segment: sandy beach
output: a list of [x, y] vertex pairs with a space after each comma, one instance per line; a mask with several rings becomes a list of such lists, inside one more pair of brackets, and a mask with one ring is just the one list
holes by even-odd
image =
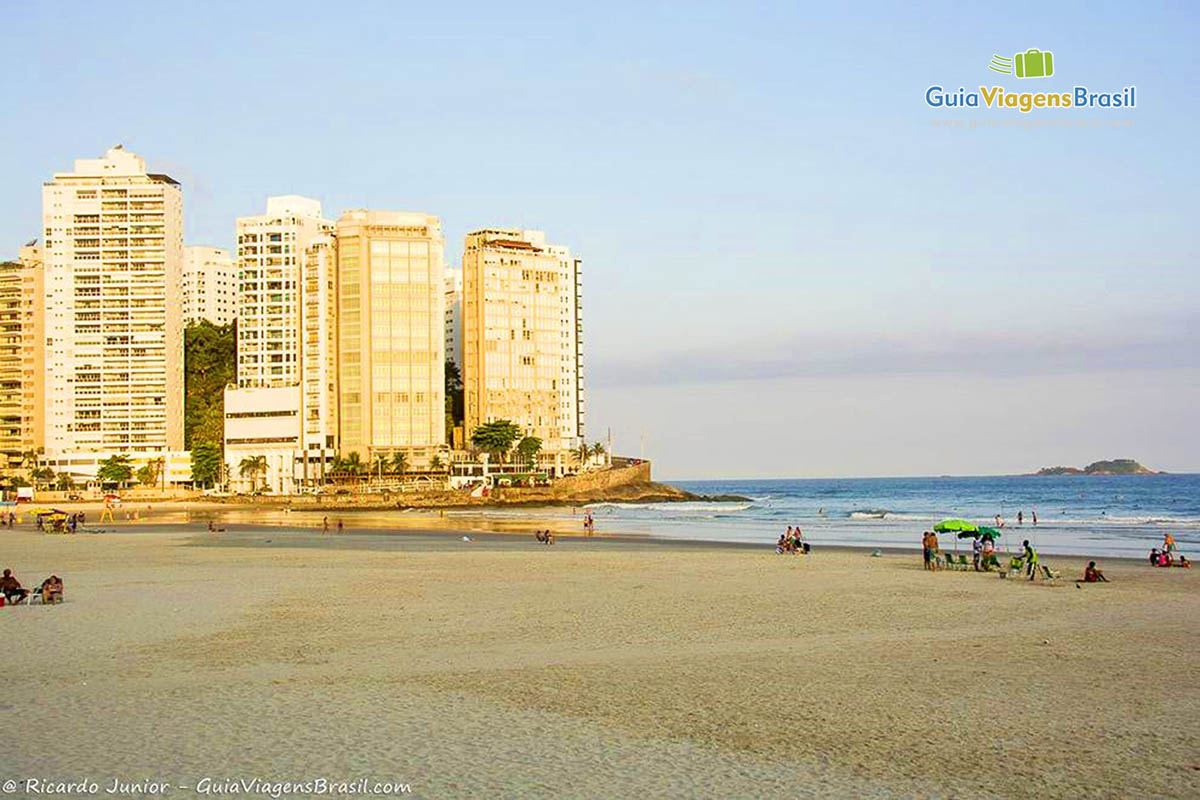
[[[968, 572], [925, 573], [917, 555], [818, 550], [808, 558], [774, 555], [773, 550], [572, 538], [546, 548], [527, 538], [411, 533], [375, 536], [232, 526], [227, 534], [208, 535], [200, 526], [144, 526], [134, 532], [72, 537], [3, 530], [4, 562], [29, 586], [54, 571], [65, 578], [68, 603], [0, 609], [9, 653], [2, 703], [14, 735], [0, 754], [0, 779], [162, 779], [177, 787], [168, 796], [196, 797], [195, 786], [245, 778], [403, 781], [415, 796], [611, 797], [615, 796], [896, 797], [1194, 797], [1200, 794], [1200, 572], [1108, 561], [1106, 585], [1032, 584]], [[1056, 558], [1054, 566], [1075, 577], [1083, 562]]]

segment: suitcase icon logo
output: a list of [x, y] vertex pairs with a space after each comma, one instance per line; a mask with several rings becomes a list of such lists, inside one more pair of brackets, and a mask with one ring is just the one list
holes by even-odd
[[1023, 53], [1018, 53], [1011, 58], [994, 55], [989, 65], [990, 70], [1006, 74], [1014, 74], [1018, 78], [1034, 78], [1049, 77], [1054, 74], [1053, 54], [1049, 51], [1042, 51], [1036, 48], [1032, 48]]

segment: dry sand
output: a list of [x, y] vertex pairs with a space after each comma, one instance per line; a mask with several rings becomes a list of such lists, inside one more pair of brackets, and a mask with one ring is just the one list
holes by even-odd
[[[863, 551], [818, 551], [806, 559], [738, 548], [662, 546], [575, 540], [549, 548], [509, 537], [467, 543], [452, 537], [396, 535], [385, 549], [276, 528], [208, 535], [139, 527], [143, 532], [71, 537], [0, 531], [5, 562], [29, 585], [53, 571], [66, 578], [67, 604], [0, 609], [8, 660], [0, 702], [11, 730], [0, 756], [0, 777], [127, 779], [155, 776], [192, 788], [198, 779], [396, 779], [410, 782], [415, 796], [598, 797], [629, 796], [1200, 797], [1200, 570], [1158, 570], [1130, 562], [1105, 564], [1110, 585], [1031, 584], [972, 573], [923, 573], [915, 554], [873, 558]], [[1071, 576], [1081, 563], [1054, 559]]]

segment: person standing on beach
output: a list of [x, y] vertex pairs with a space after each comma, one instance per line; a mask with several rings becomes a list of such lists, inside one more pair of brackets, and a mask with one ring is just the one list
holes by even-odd
[[1017, 516], [1018, 525], [1023, 525], [1023, 519], [1024, 521], [1023, 512], [1019, 510]]
[[1036, 509], [1031, 511], [1032, 523], [1035, 527], [1038, 523], [1038, 519], [1037, 516]]
[[323, 520], [323, 533], [328, 535], [329, 531], [329, 526], [328, 517], [324, 515]]
[[979, 533], [975, 533], [972, 545], [972, 555], [974, 570], [976, 571], [980, 571], [981, 558], [982, 552], [982, 540]]
[[339, 518], [337, 522], [337, 530], [340, 535], [343, 532], [344, 528], [343, 520]]
[[929, 531], [925, 531], [922, 537], [924, 570], [934, 571], [936, 568], [933, 558], [933, 548], [931, 540], [934, 535]]

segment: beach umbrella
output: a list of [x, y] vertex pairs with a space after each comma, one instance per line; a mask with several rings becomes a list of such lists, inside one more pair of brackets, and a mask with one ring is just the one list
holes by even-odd
[[957, 534], [958, 539], [972, 538], [977, 534], [986, 539], [990, 539], [994, 541], [1001, 535], [996, 529], [985, 526], [978, 526], [975, 531], [962, 531]]
[[958, 532], [966, 532], [973, 533], [977, 531], [978, 527], [972, 523], [962, 519], [946, 519], [934, 526], [933, 531], [937, 533]]

